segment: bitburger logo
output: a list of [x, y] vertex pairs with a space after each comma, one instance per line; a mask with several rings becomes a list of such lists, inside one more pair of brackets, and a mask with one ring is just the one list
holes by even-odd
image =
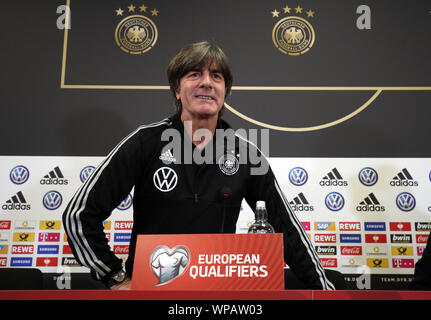
[[[315, 13], [312, 9], [307, 10], [299, 5], [295, 8], [291, 8], [287, 5], [280, 10], [274, 9], [271, 13], [273, 18], [280, 18], [275, 25], [272, 32], [272, 39], [276, 48], [283, 53], [292, 56], [297, 56], [308, 52], [312, 47], [315, 41], [315, 32], [313, 27], [309, 20], [314, 17]], [[286, 17], [280, 17], [280, 14], [289, 15]]]
[[[152, 49], [156, 44], [158, 36], [158, 31], [155, 23], [148, 17], [142, 14], [151, 15], [152, 18], [158, 16], [159, 12], [157, 9], [151, 9], [143, 4], [138, 7], [131, 4], [124, 10], [121, 7], [115, 10], [116, 16], [124, 18], [119, 22], [115, 30], [115, 40], [120, 49], [129, 54], [142, 54]], [[125, 17], [126, 14], [130, 14]]]

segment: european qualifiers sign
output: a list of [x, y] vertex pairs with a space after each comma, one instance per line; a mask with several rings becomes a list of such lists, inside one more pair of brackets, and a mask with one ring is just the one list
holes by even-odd
[[282, 234], [200, 234], [196, 235], [138, 235], [132, 282], [132, 289], [145, 290], [215, 290], [234, 289], [279, 290], [284, 289], [284, 264], [282, 238]]

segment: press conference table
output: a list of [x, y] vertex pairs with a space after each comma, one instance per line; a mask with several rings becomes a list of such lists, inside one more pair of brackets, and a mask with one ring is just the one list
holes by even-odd
[[0, 300], [174, 300], [178, 301], [193, 300], [272, 300], [431, 300], [431, 291], [394, 291], [372, 290], [337, 290], [333, 291], [311, 290], [248, 290], [202, 291], [143, 291], [139, 290], [121, 291], [98, 290], [0, 290]]

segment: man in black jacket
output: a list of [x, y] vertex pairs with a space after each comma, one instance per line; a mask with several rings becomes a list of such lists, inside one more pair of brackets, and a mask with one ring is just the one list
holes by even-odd
[[[253, 208], [258, 200], [265, 200], [271, 225], [284, 236], [285, 262], [308, 289], [334, 289], [332, 284], [327, 280], [322, 266], [307, 236], [283, 194], [267, 161], [257, 147], [246, 139], [234, 133], [227, 123], [220, 118], [226, 97], [230, 92], [233, 78], [227, 57], [220, 48], [209, 42], [199, 42], [184, 47], [171, 61], [168, 68], [168, 77], [177, 110], [175, 115], [159, 122], [140, 127], [125, 138], [117, 145], [80, 188], [69, 203], [63, 215], [63, 220], [69, 243], [76, 258], [81, 264], [90, 268], [93, 275], [113, 289], [130, 289], [137, 234], [162, 234], [234, 232], [243, 198]], [[134, 221], [128, 259], [123, 272], [121, 260], [111, 251], [103, 231], [102, 223], [126, 196], [134, 187], [133, 216]], [[220, 199], [220, 193], [227, 186], [232, 194], [225, 202]]]

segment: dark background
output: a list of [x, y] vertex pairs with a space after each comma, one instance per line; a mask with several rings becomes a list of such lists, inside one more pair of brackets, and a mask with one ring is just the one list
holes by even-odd
[[[425, 0], [407, 1], [384, 0], [360, 2], [349, 0], [305, 1], [297, 2], [272, 0], [268, 1], [151, 0], [143, 2], [151, 9], [157, 8], [159, 15], [151, 18], [158, 28], [158, 39], [153, 49], [141, 55], [128, 54], [119, 49], [114, 39], [114, 30], [121, 18], [114, 11], [120, 7], [127, 13], [127, 5], [141, 6], [141, 1], [95, 1], [71, 0], [72, 28], [69, 32], [65, 85], [167, 85], [166, 68], [169, 61], [182, 46], [195, 41], [210, 40], [219, 44], [230, 58], [234, 72], [234, 90], [226, 102], [244, 115], [269, 124], [286, 127], [308, 127], [333, 121], [350, 113], [365, 103], [376, 91], [262, 91], [236, 90], [235, 86], [406, 86], [411, 87], [430, 86], [431, 57], [431, 3]], [[64, 31], [56, 28], [57, 7], [66, 2], [57, 0], [4, 2], [0, 11], [0, 60], [1, 102], [0, 155], [85, 156], [104, 156], [125, 136], [139, 125], [157, 121], [173, 113], [171, 94], [168, 90], [118, 89], [66, 89], [60, 87]], [[270, 131], [270, 157], [431, 157], [431, 150], [423, 145], [430, 135], [429, 119], [431, 91], [399, 91], [385, 91], [367, 108], [352, 119], [327, 129], [305, 132]], [[278, 20], [286, 16], [281, 9], [286, 5], [294, 9], [298, 4], [306, 10], [313, 9], [316, 17], [308, 19], [316, 32], [316, 41], [308, 53], [295, 57], [282, 54], [272, 43], [272, 29]], [[358, 30], [356, 8], [362, 4], [371, 6], [372, 30]], [[260, 128], [226, 110], [224, 117], [235, 128]], [[275, 9], [281, 12], [279, 18], [273, 18], [271, 12]]]

